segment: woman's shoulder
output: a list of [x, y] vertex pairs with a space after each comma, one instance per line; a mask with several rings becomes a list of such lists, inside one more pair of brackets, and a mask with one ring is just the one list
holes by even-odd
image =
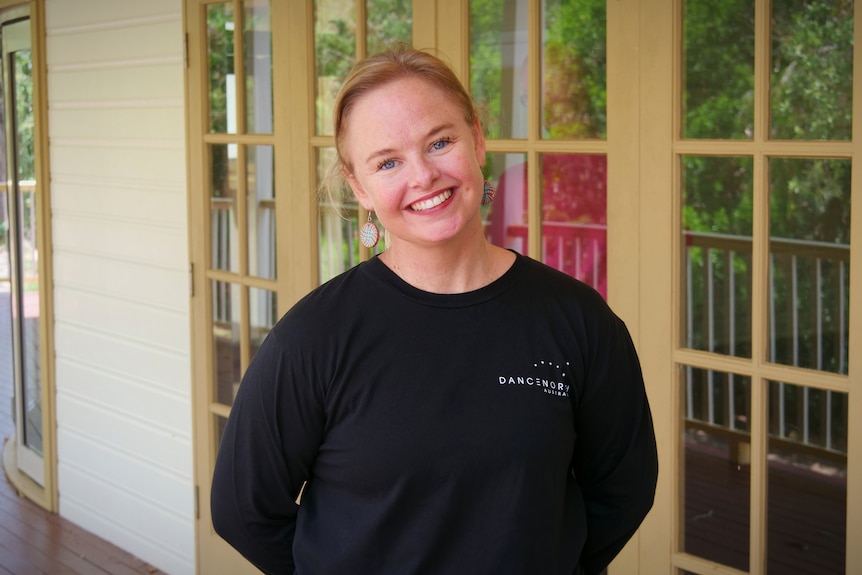
[[283, 316], [275, 327], [277, 331], [297, 331], [309, 334], [322, 330], [330, 333], [350, 318], [361, 312], [375, 292], [373, 272], [369, 268], [369, 262], [363, 262], [341, 273], [312, 290], [293, 304]]
[[524, 288], [537, 294], [550, 295], [556, 295], [582, 303], [607, 305], [601, 294], [591, 286], [547, 264], [523, 255], [518, 255], [518, 264], [522, 269], [522, 277], [526, 280]]

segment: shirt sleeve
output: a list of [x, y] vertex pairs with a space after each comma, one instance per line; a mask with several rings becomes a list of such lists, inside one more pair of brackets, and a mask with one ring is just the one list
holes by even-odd
[[269, 335], [251, 362], [243, 378], [223, 435], [216, 461], [211, 492], [211, 508], [213, 525], [217, 533], [254, 565], [267, 574], [294, 574], [294, 563], [292, 549], [299, 506], [296, 502], [303, 485], [309, 476], [312, 463], [321, 442], [324, 417], [321, 404], [312, 384], [296, 366], [302, 363], [290, 358], [297, 353], [273, 331]]
[[587, 334], [590, 350], [586, 365], [585, 382], [576, 407], [576, 439], [573, 462], [573, 472], [582, 489], [587, 515], [587, 537], [581, 556], [581, 568], [586, 575], [600, 574], [635, 532], [653, 504], [658, 472], [657, 452], [653, 425], [639, 361], [628, 331], [622, 321], [608, 310], [608, 317], [596, 324], [592, 332]]

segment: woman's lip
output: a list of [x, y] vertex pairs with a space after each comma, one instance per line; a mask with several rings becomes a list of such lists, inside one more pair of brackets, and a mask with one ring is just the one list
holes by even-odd
[[409, 207], [413, 212], [419, 212], [427, 210], [437, 206], [449, 199], [453, 194], [453, 189], [449, 188], [430, 198], [412, 203]]

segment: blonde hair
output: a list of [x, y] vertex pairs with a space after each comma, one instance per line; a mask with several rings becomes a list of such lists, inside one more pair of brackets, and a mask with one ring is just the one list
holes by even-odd
[[320, 187], [332, 201], [343, 191], [345, 171], [353, 171], [343, 152], [345, 135], [350, 114], [356, 102], [368, 93], [391, 82], [404, 78], [415, 78], [424, 80], [446, 93], [461, 110], [468, 125], [476, 125], [478, 113], [471, 97], [450, 67], [438, 57], [404, 44], [396, 44], [377, 54], [368, 57], [356, 63], [346, 78], [336, 98], [333, 115], [336, 156]]

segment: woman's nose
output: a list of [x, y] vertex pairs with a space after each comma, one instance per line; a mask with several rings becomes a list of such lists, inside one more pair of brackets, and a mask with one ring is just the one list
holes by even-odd
[[415, 187], [424, 188], [428, 188], [439, 176], [439, 171], [433, 162], [426, 158], [422, 157], [413, 162], [413, 168], [411, 172], [411, 185]]

